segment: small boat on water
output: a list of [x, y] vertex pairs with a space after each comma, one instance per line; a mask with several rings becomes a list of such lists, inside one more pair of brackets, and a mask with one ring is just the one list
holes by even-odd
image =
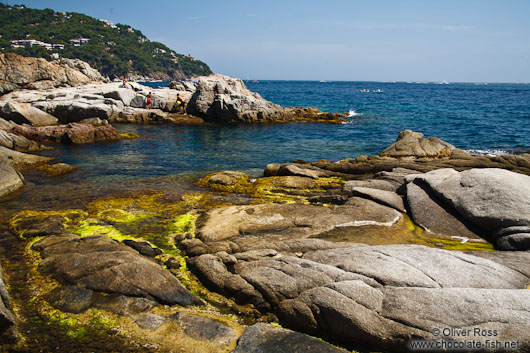
[[368, 93], [371, 91], [368, 89], [361, 89], [360, 92], [363, 93]]
[[383, 93], [384, 91], [380, 89], [377, 89], [371, 92], [378, 93]]

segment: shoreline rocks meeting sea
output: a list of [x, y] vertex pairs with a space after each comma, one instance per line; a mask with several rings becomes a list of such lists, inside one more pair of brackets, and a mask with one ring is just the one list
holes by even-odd
[[[74, 208], [30, 209], [3, 214], [0, 231], [0, 349], [17, 352], [60, 349], [65, 351], [200, 352], [489, 351], [530, 352], [530, 154], [492, 156], [472, 155], [440, 139], [404, 129], [393, 144], [376, 155], [364, 155], [337, 161], [298, 161], [263, 166], [263, 176], [255, 179], [238, 170], [217, 171], [198, 180], [193, 191], [167, 193], [149, 190], [107, 195]], [[321, 112], [312, 108], [283, 108], [248, 90], [241, 80], [218, 75], [172, 84], [170, 88], [153, 89], [133, 84], [134, 89], [119, 88], [117, 82], [106, 82], [82, 62], [63, 60], [56, 64], [1, 54], [0, 64], [12, 69], [0, 83], [0, 195], [5, 201], [14, 191], [24, 187], [24, 175], [28, 168], [43, 168], [50, 175], [66, 174], [75, 168], [32, 153], [60, 143], [79, 144], [138, 137], [118, 133], [113, 123], [162, 123], [195, 124], [307, 121], [340, 123], [344, 115]], [[176, 110], [177, 92], [188, 102], [187, 115]], [[145, 95], [153, 91], [153, 108], [145, 109]]]

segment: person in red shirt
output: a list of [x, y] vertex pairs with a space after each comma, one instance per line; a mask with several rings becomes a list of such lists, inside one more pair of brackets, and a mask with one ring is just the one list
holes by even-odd
[[151, 92], [149, 92], [148, 96], [147, 94], [146, 108], [149, 109], [151, 108], [152, 103]]

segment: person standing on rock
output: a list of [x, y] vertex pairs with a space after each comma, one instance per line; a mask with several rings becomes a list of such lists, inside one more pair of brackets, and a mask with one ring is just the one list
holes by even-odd
[[152, 94], [150, 91], [148, 95], [147, 94], [146, 109], [151, 109], [152, 101], [151, 96], [152, 98]]
[[186, 104], [183, 99], [179, 92], [177, 95], [177, 111], [179, 111], [181, 107], [182, 108], [183, 114], [187, 114], [186, 105]]

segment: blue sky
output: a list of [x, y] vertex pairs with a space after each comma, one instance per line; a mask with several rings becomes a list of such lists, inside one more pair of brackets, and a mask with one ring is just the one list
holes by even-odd
[[57, 11], [72, 11], [129, 25], [140, 30], [152, 40], [160, 41], [180, 53], [192, 55], [208, 63], [214, 72], [242, 78], [263, 79], [412, 81], [491, 82], [530, 82], [530, 0], [326, 0], [276, 0], [260, 1], [238, 0], [205, 0], [197, 1], [165, 0], [147, 1], [125, 0], [97, 0], [83, 1], [61, 0], [19, 0], [10, 2], [37, 8], [51, 8]]

